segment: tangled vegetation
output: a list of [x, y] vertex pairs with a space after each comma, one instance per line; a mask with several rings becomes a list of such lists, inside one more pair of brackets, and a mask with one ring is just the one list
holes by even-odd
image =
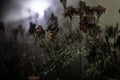
[[[35, 38], [33, 43], [19, 42], [17, 41], [16, 32], [13, 31], [13, 38], [9, 37], [4, 33], [4, 29], [0, 29], [0, 53], [0, 74], [3, 76], [8, 76], [6, 77], [2, 77], [3, 79], [10, 80], [27, 80], [25, 79], [32, 80], [119, 80], [120, 78], [120, 68], [119, 70], [120, 64], [120, 54], [119, 56], [120, 50], [120, 37], [118, 29], [118, 23], [115, 28], [111, 26], [107, 28], [105, 29], [107, 30], [102, 30], [100, 25], [99, 24], [99, 20], [101, 16], [105, 13], [106, 9], [100, 5], [94, 7], [88, 6], [87, 6], [85, 2], [80, 1], [80, 5], [78, 11], [77, 9], [72, 7], [73, 6], [67, 7], [66, 7], [63, 15], [65, 19], [67, 20], [61, 24], [63, 25], [59, 25], [56, 19], [54, 20], [52, 25], [50, 25], [47, 31], [47, 35], [45, 35], [45, 30], [44, 32], [41, 26], [40, 26], [36, 29], [34, 28], [35, 24], [30, 23], [33, 27], [29, 29], [29, 34], [33, 34], [34, 38]], [[79, 26], [78, 26], [74, 29], [73, 30], [74, 25], [72, 25], [72, 17], [77, 15], [78, 17], [79, 15], [80, 21]], [[18, 28], [21, 29], [21, 27]]]

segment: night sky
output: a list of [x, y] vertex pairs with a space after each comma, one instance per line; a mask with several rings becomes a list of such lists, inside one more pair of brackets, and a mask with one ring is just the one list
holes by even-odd
[[0, 9], [1, 9], [8, 3], [9, 3], [10, 0], [0, 0]]
[[[14, 14], [15, 12], [21, 13], [19, 12], [21, 8], [21, 6], [20, 6], [20, 2], [23, 2], [24, 0], [0, 0], [0, 17], [1, 19], [9, 15]], [[25, 1], [26, 1], [26, 0]]]
[[[118, 11], [120, 7], [119, 2], [120, 4], [120, 0], [114, 0], [116, 1], [112, 0], [84, 0], [86, 1], [88, 5], [93, 5], [91, 6], [95, 5], [99, 5], [97, 4], [104, 6], [106, 9], [107, 7], [107, 14], [105, 14], [101, 17], [101, 21], [106, 23], [108, 25], [115, 25], [117, 21], [118, 23], [120, 20], [120, 13], [119, 15]], [[13, 10], [12, 8], [15, 8], [15, 5], [19, 6], [17, 5], [19, 4], [12, 4], [10, 3], [13, 3], [15, 0], [0, 0], [0, 18], [1, 18], [6, 15], [3, 13], [9, 14], [9, 12]], [[71, 6], [71, 4], [76, 6], [77, 5], [79, 0], [68, 0], [68, 4], [70, 4]], [[13, 5], [13, 7], [11, 8], [9, 7], [10, 5], [11, 4], [11, 6]], [[17, 11], [19, 9], [18, 7]], [[19, 0], [17, 0], [18, 2]], [[21, 0], [19, 1], [23, 1]]]
[[[34, 5], [33, 4], [36, 5], [34, 3], [31, 5], [30, 4], [29, 2], [33, 1], [31, 2], [35, 1], [33, 0], [0, 0], [0, 21], [2, 21], [6, 23], [7, 24], [14, 24], [16, 26], [20, 24], [25, 25], [23, 26], [28, 26], [28, 25], [30, 21], [34, 22], [34, 20], [29, 20], [30, 14], [32, 13], [28, 13], [28, 8], [24, 7], [26, 6], [30, 6], [30, 7]], [[44, 7], [45, 5], [42, 5], [42, 1], [43, 3], [44, 1], [48, 2], [49, 5], [50, 3], [49, 9], [50, 7], [50, 12], [47, 7], [46, 12], [48, 13], [44, 15], [46, 15], [43, 19], [39, 20], [38, 26], [39, 24], [45, 27], [45, 29], [47, 25], [46, 21], [49, 19], [50, 15], [47, 14], [51, 14], [51, 12], [55, 14], [57, 17], [61, 18], [63, 12], [63, 8], [62, 5], [59, 0], [38, 0], [42, 6], [40, 7]], [[35, 0], [36, 2], [37, 0]]]
[[2, 16], [4, 11], [4, 7], [8, 4], [10, 0], [0, 0], [0, 19]]

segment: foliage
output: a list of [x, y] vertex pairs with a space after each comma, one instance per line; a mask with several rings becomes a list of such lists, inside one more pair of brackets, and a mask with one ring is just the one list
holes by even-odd
[[[17, 37], [15, 34], [15, 39], [10, 37], [10, 38], [6, 36], [8, 35], [1, 36], [1, 35], [5, 34], [4, 31], [0, 33], [0, 45], [2, 45], [0, 48], [0, 53], [1, 51], [0, 58], [0, 68], [1, 72], [0, 73], [6, 76], [8, 76], [7, 80], [9, 79], [12, 80], [23, 80], [30, 79], [35, 80], [33, 79], [48, 80], [66, 80], [65, 76], [70, 77], [70, 78], [66, 78], [68, 79], [75, 80], [73, 79], [68, 74], [72, 74], [72, 77], [73, 76], [72, 72], [70, 68], [71, 64], [75, 67], [75, 66], [80, 65], [79, 68], [79, 73], [76, 73], [81, 77], [76, 77], [78, 78], [77, 80], [83, 79], [84, 80], [119, 80], [120, 78], [120, 68], [119, 70], [120, 64], [119, 56], [120, 57], [119, 53], [120, 47], [120, 37], [118, 34], [118, 23], [115, 28], [111, 26], [106, 29], [104, 34], [103, 30], [102, 30], [100, 25], [98, 25], [99, 21], [100, 18], [103, 13], [105, 13], [106, 9], [100, 5], [94, 7], [88, 6], [87, 6], [85, 2], [80, 1], [79, 10], [76, 9], [71, 6], [67, 8], [65, 6], [64, 19], [69, 16], [70, 20], [70, 23], [67, 21], [61, 25], [58, 25], [57, 20], [53, 20], [55, 24], [48, 26], [53, 28], [49, 29], [47, 34], [45, 37], [45, 30], [42, 29], [42, 26], [39, 26], [36, 30], [35, 28], [35, 24], [31, 24], [31, 28], [29, 29], [29, 33], [34, 35], [35, 40], [34, 43], [29, 43], [19, 42], [17, 41]], [[71, 27], [75, 27], [74, 25], [72, 26], [72, 17], [75, 15], [79, 15], [80, 19], [80, 22], [78, 27], [74, 29]], [[87, 60], [87, 64], [83, 66], [84, 61], [82, 61], [82, 57]], [[73, 65], [74, 61], [79, 63], [77, 65]], [[35, 31], [37, 31], [37, 34], [35, 34]], [[64, 24], [68, 24], [64, 26], [63, 27]], [[41, 50], [39, 51], [37, 53], [37, 50]], [[113, 41], [111, 39], [112, 37]]]

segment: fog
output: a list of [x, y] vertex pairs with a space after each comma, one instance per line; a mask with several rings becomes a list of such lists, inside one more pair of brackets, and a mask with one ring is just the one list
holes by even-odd
[[[51, 13], [54, 13], [57, 17], [58, 15], [59, 20], [61, 20], [62, 19], [63, 7], [61, 3], [60, 4], [60, 0], [4, 0], [4, 1], [0, 3], [1, 7], [2, 12], [1, 10], [0, 15], [0, 16], [3, 21], [7, 23], [16, 23], [16, 25], [20, 24], [20, 23], [24, 25], [25, 26], [27, 25], [28, 26], [29, 21], [36, 22], [35, 18], [34, 13], [39, 13], [39, 19], [37, 23], [42, 25], [42, 27], [43, 25], [45, 30], [47, 27], [47, 21], [49, 18]], [[83, 0], [81, 1], [86, 1], [87, 5], [95, 6], [97, 5], [101, 5], [107, 9], [107, 13], [102, 15], [100, 19], [101, 22], [103, 22], [103, 24], [108, 25], [114, 25], [114, 27], [116, 23], [120, 21], [120, 13], [119, 15], [118, 11], [120, 7], [120, 4], [119, 6], [120, 1], [118, 0], [113, 1], [115, 0]], [[67, 0], [67, 6], [72, 5], [75, 7], [78, 7], [78, 4], [79, 0]], [[27, 27], [25, 27], [27, 28], [29, 27]], [[33, 17], [30, 17], [31, 16]]]
[[16, 26], [20, 24], [24, 25], [22, 26], [27, 26], [24, 28], [28, 29], [29, 23], [29, 22], [33, 22], [39, 25], [42, 25], [45, 30], [47, 27], [48, 21], [51, 15], [51, 13], [53, 13], [57, 16], [60, 21], [61, 17], [62, 19], [63, 7], [59, 0], [13, 0], [6, 2], [6, 3], [3, 8], [5, 9], [1, 12], [3, 13], [2, 15], [2, 19], [1, 17], [2, 21], [3, 21], [7, 24], [9, 25], [10, 24], [12, 25], [13, 23], [15, 27]]

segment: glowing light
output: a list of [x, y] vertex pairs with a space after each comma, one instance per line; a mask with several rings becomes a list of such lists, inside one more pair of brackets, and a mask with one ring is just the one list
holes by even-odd
[[41, 0], [29, 0], [31, 1], [27, 2], [25, 6], [26, 6], [26, 8], [30, 9], [32, 12], [40, 14], [38, 15], [42, 17], [44, 16], [44, 12], [48, 7], [49, 9], [50, 3], [47, 2], [49, 1], [43, 0], [45, 1]]

